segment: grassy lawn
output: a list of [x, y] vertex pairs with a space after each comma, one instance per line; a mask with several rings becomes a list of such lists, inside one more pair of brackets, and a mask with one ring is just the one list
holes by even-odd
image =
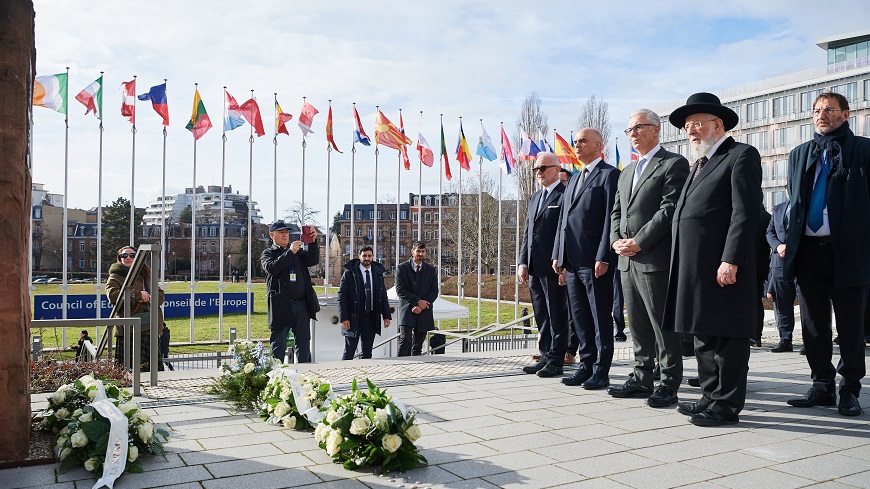
[[[212, 352], [217, 348], [212, 343], [228, 340], [230, 328], [236, 328], [238, 338], [247, 337], [247, 317], [243, 314], [224, 314], [222, 333], [219, 338], [219, 323], [217, 315], [196, 316], [193, 323], [193, 342], [202, 344], [196, 344], [174, 347], [172, 353]], [[251, 339], [264, 339], [269, 337], [266, 310], [266, 287], [264, 283], [252, 283], [252, 291], [254, 295], [253, 310], [251, 318]], [[171, 329], [172, 343], [186, 343], [191, 341], [191, 323], [188, 317], [166, 319], [166, 324]], [[32, 334], [42, 335], [44, 348], [56, 348], [62, 344], [62, 334], [60, 329], [46, 328], [47, 329], [34, 328]], [[483, 300], [481, 304], [481, 323], [483, 327], [496, 321], [496, 302]], [[462, 321], [461, 327], [475, 329], [477, 325], [477, 298], [467, 298], [463, 299], [463, 305], [469, 308], [470, 318]], [[168, 282], [164, 288], [167, 293], [189, 294], [191, 285], [187, 282]], [[68, 294], [93, 294], [96, 290], [94, 284], [74, 284], [69, 286]], [[514, 320], [514, 307], [513, 302], [502, 301], [501, 311], [501, 321], [505, 323]], [[36, 285], [34, 294], [41, 295], [61, 294], [59, 285]], [[198, 282], [196, 291], [218, 293], [218, 282]], [[246, 283], [225, 283], [224, 292], [246, 292]], [[78, 329], [68, 328], [66, 346], [75, 345], [78, 340]], [[441, 321], [441, 329], [457, 329], [459, 320]], [[95, 328], [88, 328], [92, 338], [96, 338]], [[330, 288], [332, 295], [338, 291], [335, 286]], [[315, 287], [318, 293], [323, 293], [323, 287]]]

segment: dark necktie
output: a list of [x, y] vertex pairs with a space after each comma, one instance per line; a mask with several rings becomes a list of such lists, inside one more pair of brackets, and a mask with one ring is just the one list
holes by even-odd
[[690, 185], [694, 182], [698, 175], [702, 170], [705, 164], [707, 163], [708, 159], [705, 155], [697, 160], [697, 167], [695, 172], [692, 177], [692, 179], [690, 183]]
[[585, 182], [589, 172], [588, 167], [582, 170], [579, 180], [574, 190], [574, 194], [573, 196], [575, 199], [578, 194], [579, 194], [580, 190]]
[[811, 195], [807, 219], [807, 226], [814, 232], [818, 231], [823, 224], [823, 213], [826, 203], [826, 195], [827, 177], [830, 170], [830, 166], [827, 156], [827, 151], [825, 151], [821, 159], [818, 163], [821, 167], [814, 187]]
[[548, 191], [549, 190], [545, 189], [539, 202], [539, 203], [536, 216], [540, 215], [541, 212], [544, 207], [545, 202], [548, 196]]
[[371, 281], [370, 274], [370, 270], [365, 270], [365, 283], [366, 305], [365, 309], [367, 313], [368, 312], [373, 310]]

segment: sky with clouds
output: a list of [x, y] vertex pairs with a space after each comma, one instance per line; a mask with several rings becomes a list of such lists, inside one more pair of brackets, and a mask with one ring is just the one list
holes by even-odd
[[[439, 147], [439, 115], [443, 113], [445, 134], [455, 183], [459, 171], [454, 156], [460, 115], [473, 153], [480, 133], [480, 120], [497, 143], [500, 121], [513, 137], [521, 104], [532, 91], [539, 95], [550, 126], [566, 137], [574, 128], [581, 106], [592, 94], [608, 102], [614, 136], [622, 133], [631, 110], [683, 99], [698, 91], [711, 91], [824, 65], [827, 54], [816, 45], [817, 39], [863, 29], [870, 25], [870, 10], [863, 0], [829, 2], [833, 14], [824, 15], [818, 2], [787, 0], [699, 2], [477, 1], [355, 1], [291, 2], [284, 0], [104, 2], [84, 10], [80, 3], [34, 0], [38, 75], [61, 73], [69, 66], [69, 205], [87, 209], [97, 205], [99, 134], [97, 120], [72, 98], [104, 71], [103, 205], [131, 194], [131, 125], [120, 114], [120, 83], [138, 75], [137, 94], [166, 80], [171, 123], [168, 128], [166, 190], [171, 195], [193, 185], [193, 138], [187, 129], [196, 82], [214, 128], [197, 142], [196, 185], [221, 185], [223, 86], [241, 103], [255, 91], [268, 133], [253, 143], [253, 181], [249, 183], [248, 125], [226, 134], [226, 184], [246, 195], [250, 183], [266, 223], [274, 220], [273, 202], [281, 218], [302, 193], [302, 133], [295, 124], [304, 97], [319, 110], [305, 152], [305, 199], [325, 224], [328, 189], [331, 215], [351, 199], [352, 102], [356, 103], [366, 131], [373, 137], [376, 104], [397, 125], [400, 107], [412, 142], [420, 129], [437, 154]], [[141, 208], [161, 194], [163, 142], [161, 120], [146, 101], [137, 103], [134, 203]], [[54, 193], [64, 193], [64, 116], [43, 108], [34, 108], [33, 179]], [[397, 189], [397, 151], [382, 147], [378, 160], [378, 200], [417, 192], [420, 173], [412, 153], [412, 169], [401, 173], [401, 189]], [[355, 201], [362, 204], [374, 201], [375, 148], [357, 145], [355, 164]], [[272, 143], [274, 92], [284, 111], [293, 114], [289, 136], [279, 134], [277, 147]], [[332, 99], [335, 139], [343, 154], [331, 153], [331, 182], [327, 189], [326, 112]], [[438, 192], [438, 162], [433, 169], [422, 167], [423, 193]], [[273, 195], [273, 163], [276, 150], [278, 195]], [[498, 164], [484, 161], [483, 169], [496, 176]], [[618, 141], [621, 154], [628, 155], [627, 137]], [[505, 194], [514, 194], [515, 184], [505, 179]]]

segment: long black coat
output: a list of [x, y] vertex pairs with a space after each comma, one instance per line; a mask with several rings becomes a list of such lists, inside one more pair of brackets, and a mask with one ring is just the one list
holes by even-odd
[[313, 287], [308, 267], [316, 265], [319, 261], [319, 248], [316, 242], [309, 244], [308, 250], [299, 249], [295, 255], [290, 250], [274, 245], [264, 250], [261, 256], [261, 266], [266, 273], [268, 317], [268, 324], [271, 331], [277, 324], [279, 328], [289, 323], [293, 317], [290, 305], [289, 289], [290, 285], [289, 267], [293, 264], [297, 275], [297, 280], [302, 280], [306, 293], [306, 303], [310, 319], [316, 319], [316, 315], [319, 310], [319, 306]]
[[[862, 286], [870, 284], [870, 255], [865, 248], [870, 239], [870, 139], [855, 136], [850, 133], [843, 144], [851, 149], [850, 171], [844, 175], [835, 175], [833, 171], [828, 175], [827, 198], [829, 223], [835, 259], [834, 288]], [[789, 171], [788, 185], [792, 204], [789, 217], [783, 271], [786, 278], [794, 277], [795, 256], [799, 253], [800, 240], [805, 231], [808, 206], [815, 175], [815, 165], [821, 154], [813, 140], [794, 148], [789, 155], [788, 165]]]
[[[419, 274], [414, 272], [413, 259], [400, 264], [397, 268], [396, 275], [396, 292], [400, 300], [398, 315], [398, 325], [403, 326], [413, 326], [417, 332], [435, 330], [433, 310], [434, 303], [438, 295], [438, 274], [436, 268], [424, 261]], [[410, 312], [421, 298], [433, 305], [418, 314]]]
[[548, 195], [543, 208], [538, 211], [543, 189], [536, 191], [529, 200], [528, 209], [518, 264], [528, 266], [530, 274], [538, 276], [548, 276], [556, 277], [556, 273], [552, 268], [552, 254], [565, 186], [560, 181]]
[[[662, 329], [692, 334], [742, 338], [754, 338], [756, 325], [757, 284], [754, 246], [762, 200], [760, 155], [754, 147], [736, 142], [728, 136], [694, 181], [690, 183], [697, 164], [694, 164], [676, 206], [672, 225], [673, 237], [668, 292]], [[722, 261], [737, 265], [736, 283], [721, 288], [717, 282], [717, 271]]]
[[[350, 321], [350, 326], [348, 330], [341, 328], [342, 335], [347, 336], [349, 332], [359, 332], [359, 317], [362, 312], [363, 305], [360, 300], [364, 297], [364, 279], [360, 270], [360, 259], [354, 259], [345, 264], [338, 291], [339, 315], [339, 321]], [[376, 334], [381, 335], [381, 316], [385, 319], [392, 319], [389, 303], [383, 277], [385, 269], [381, 263], [373, 261], [370, 270], [371, 271], [373, 312], [376, 317]]]

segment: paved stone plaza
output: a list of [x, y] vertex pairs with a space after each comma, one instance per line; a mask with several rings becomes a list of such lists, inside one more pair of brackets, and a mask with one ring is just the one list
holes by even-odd
[[[519, 367], [529, 364], [528, 350], [305, 365], [303, 369], [316, 371], [342, 390], [353, 376], [370, 378], [387, 387], [390, 394], [418, 410], [423, 436], [417, 443], [430, 464], [404, 474], [377, 475], [371, 471], [345, 471], [317, 447], [312, 434], [268, 426], [252, 412], [233, 412], [228, 406], [205, 396], [199, 388], [214, 371], [167, 372], [159, 388], [147, 390], [141, 401], [155, 420], [171, 431], [167, 459], [143, 458], [146, 473], [124, 475], [114, 486], [119, 489], [162, 487], [182, 489], [311, 487], [316, 488], [413, 488], [571, 487], [590, 488], [726, 487], [731, 488], [870, 487], [870, 414], [852, 418], [837, 415], [836, 408], [791, 408], [784, 400], [803, 393], [809, 388], [809, 373], [805, 358], [796, 353], [772, 354], [765, 348], [752, 348], [747, 404], [738, 425], [705, 429], [692, 425], [673, 408], [652, 410], [639, 399], [615, 399], [602, 392], [564, 386], [559, 381], [519, 373]], [[57, 475], [56, 465], [0, 470], [0, 488], [31, 487], [73, 489], [91, 488], [96, 480], [81, 468]], [[620, 345], [610, 381], [622, 383], [630, 371], [630, 348]], [[696, 400], [700, 389], [686, 386], [679, 391], [681, 399]], [[870, 394], [866, 388], [859, 401], [870, 412]], [[695, 360], [687, 359], [686, 375], [695, 375]], [[774, 331], [768, 328], [765, 339], [775, 345]]]

